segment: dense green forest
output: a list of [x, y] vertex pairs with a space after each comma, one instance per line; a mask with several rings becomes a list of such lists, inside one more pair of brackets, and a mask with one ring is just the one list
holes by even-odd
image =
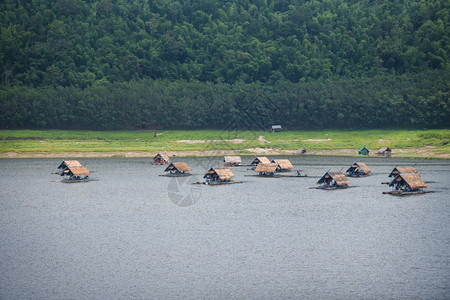
[[261, 128], [275, 122], [291, 128], [383, 128], [389, 127], [426, 128], [450, 127], [450, 25], [450, 2], [446, 0], [242, 0], [221, 1], [215, 0], [134, 0], [34, 0], [30, 1], [4, 0], [0, 3], [0, 60], [2, 75], [0, 90], [0, 128], [79, 128], [102, 129], [137, 128]]

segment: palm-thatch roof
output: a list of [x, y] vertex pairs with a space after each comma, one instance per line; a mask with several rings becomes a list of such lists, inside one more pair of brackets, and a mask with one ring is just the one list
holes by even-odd
[[319, 184], [324, 183], [330, 179], [330, 178], [334, 180], [335, 181], [337, 186], [345, 186], [350, 184], [350, 182], [342, 172], [326, 172], [322, 177], [317, 183]]
[[231, 180], [234, 176], [233, 172], [230, 169], [226, 168], [211, 168], [204, 176], [204, 178], [208, 177], [208, 175], [211, 176], [217, 175], [220, 179], [220, 180], [225, 181]]
[[165, 162], [169, 162], [170, 159], [169, 158], [165, 153], [159, 153], [152, 159], [156, 160], [159, 159], [165, 161]]
[[347, 168], [347, 172], [352, 172], [359, 168], [365, 173], [363, 174], [367, 174], [371, 173], [371, 171], [369, 167], [363, 162], [355, 162], [348, 170]]
[[252, 163], [250, 164], [255, 165], [262, 163], [271, 163], [270, 160], [266, 157], [256, 157], [252, 162]]
[[379, 154], [383, 154], [385, 152], [391, 152], [392, 150], [388, 147], [382, 147], [376, 152]]
[[271, 162], [278, 164], [280, 168], [281, 171], [286, 170], [294, 169], [293, 168], [293, 166], [291, 162], [287, 159], [277, 159], [279, 160], [274, 160]]
[[191, 170], [191, 169], [186, 163], [182, 162], [173, 162], [175, 163], [171, 163], [164, 171], [166, 172], [171, 171], [186, 172], [190, 172]]
[[242, 161], [240, 156], [224, 156], [224, 162], [227, 164], [232, 164], [234, 165], [241, 164]]
[[417, 174], [418, 172], [416, 168], [414, 167], [395, 167], [391, 173], [390, 173], [388, 177], [394, 177], [398, 175], [399, 174]]
[[90, 171], [85, 167], [81, 166], [69, 166], [68, 174], [70, 175], [77, 176], [88, 176], [90, 175]]
[[77, 160], [65, 160], [61, 162], [61, 163], [58, 167], [58, 169], [66, 169], [71, 166], [74, 167], [78, 167], [82, 166], [80, 162]]
[[278, 169], [278, 164], [276, 163], [261, 163], [257, 165], [257, 167], [253, 170], [256, 172], [260, 173], [264, 173], [269, 174], [267, 173], [272, 173], [276, 172], [277, 167]]
[[411, 190], [416, 190], [422, 188], [427, 188], [427, 184], [422, 180], [420, 174], [416, 173], [414, 174], [411, 173], [407, 174], [400, 174], [395, 177], [388, 186], [392, 186], [395, 184], [405, 185], [405, 184], [409, 186]]

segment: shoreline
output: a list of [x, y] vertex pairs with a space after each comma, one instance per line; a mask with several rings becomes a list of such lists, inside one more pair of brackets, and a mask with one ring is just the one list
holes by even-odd
[[[270, 155], [295, 156], [333, 156], [356, 157], [368, 157], [372, 158], [376, 157], [380, 158], [384, 157], [376, 154], [366, 156], [358, 155], [354, 149], [317, 150], [308, 151], [307, 153], [301, 154], [296, 150], [267, 149], [263, 148], [253, 148], [255, 149], [237, 150], [217, 150], [195, 151], [164, 151], [170, 157], [188, 157], [211, 156], [237, 155], [244, 156], [266, 156]], [[37, 152], [22, 152], [24, 153], [8, 152], [0, 153], [0, 158], [4, 159], [25, 158], [66, 158], [70, 157], [89, 158], [112, 158], [116, 157], [131, 158], [140, 158], [153, 157], [158, 153], [154, 152], [112, 151], [114, 152], [96, 152], [63, 152], [59, 153]], [[391, 158], [410, 158], [433, 159], [450, 159], [450, 154], [439, 154], [433, 153], [430, 149], [426, 148], [408, 149], [398, 149], [392, 154]]]

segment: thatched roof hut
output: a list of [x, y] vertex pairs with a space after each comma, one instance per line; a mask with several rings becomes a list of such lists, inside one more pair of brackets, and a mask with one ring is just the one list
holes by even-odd
[[358, 154], [361, 155], [369, 155], [370, 152], [365, 146], [363, 147], [358, 150]]
[[153, 159], [153, 164], [168, 164], [170, 161], [169, 157], [164, 153], [158, 153]]
[[173, 162], [175, 163], [170, 163], [170, 165], [163, 171], [168, 172], [169, 172], [172, 174], [183, 174], [188, 173], [192, 170], [191, 169], [186, 163], [182, 162]]
[[74, 167], [70, 166], [68, 170], [68, 171], [67, 175], [72, 176], [89, 176], [90, 174], [90, 172], [87, 167], [81, 166], [76, 166]]
[[320, 184], [324, 187], [347, 187], [350, 183], [350, 182], [342, 172], [326, 172], [319, 180], [316, 184]]
[[390, 156], [392, 154], [392, 150], [388, 147], [382, 147], [377, 151], [377, 155]]
[[390, 177], [394, 177], [400, 174], [418, 174], [418, 172], [416, 168], [414, 167], [395, 167], [392, 172], [387, 176]]
[[354, 164], [347, 169], [346, 173], [350, 176], [356, 176], [367, 175], [372, 172], [364, 162], [355, 162]]
[[275, 158], [272, 162], [272, 163], [276, 163], [278, 166], [277, 171], [279, 172], [292, 170], [293, 168], [293, 166], [291, 162], [287, 159], [281, 159], [275, 160]]
[[240, 156], [224, 156], [224, 161], [226, 166], [240, 166], [242, 161]]
[[203, 178], [205, 178], [211, 181], [212, 182], [224, 182], [231, 181], [234, 176], [233, 172], [230, 169], [226, 168], [213, 168], [213, 167], [208, 171], [207, 171]]
[[271, 175], [273, 176], [279, 166], [277, 163], [259, 163], [254, 170], [256, 172], [260, 174], [258, 175], [265, 176]]
[[255, 166], [261, 163], [262, 163], [266, 164], [271, 163], [269, 159], [266, 157], [256, 157], [251, 163], [251, 165], [255, 165]]
[[76, 167], [80, 167], [82, 166], [80, 162], [77, 160], [65, 160], [61, 162], [61, 163], [58, 167], [59, 170], [67, 170], [69, 166]]
[[398, 189], [410, 191], [416, 191], [423, 188], [427, 188], [427, 187], [426, 183], [422, 180], [420, 175], [417, 173], [411, 173], [407, 174], [400, 174], [395, 177], [388, 186], [393, 186]]

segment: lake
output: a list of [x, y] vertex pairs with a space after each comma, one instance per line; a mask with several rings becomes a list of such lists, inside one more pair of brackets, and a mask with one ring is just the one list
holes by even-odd
[[[330, 299], [449, 299], [450, 292], [450, 161], [389, 158], [358, 158], [371, 168], [372, 175], [364, 178], [349, 178], [353, 188], [333, 191], [311, 189], [326, 171], [345, 171], [357, 158], [299, 156], [289, 158], [296, 168], [309, 175], [305, 178], [263, 178], [244, 176], [254, 173], [246, 167], [231, 168], [240, 184], [216, 186], [194, 185], [210, 166], [223, 165], [222, 158], [172, 158], [187, 163], [195, 176], [180, 179], [161, 177], [165, 166], [149, 165], [149, 158], [128, 158], [78, 159], [91, 170], [94, 181], [86, 183], [64, 184], [54, 173], [61, 159], [0, 159], [0, 299], [243, 299], [281, 299], [285, 298]], [[415, 164], [431, 193], [401, 197], [381, 194], [391, 189], [384, 183], [394, 166], [411, 166]], [[254, 157], [243, 157], [243, 163], [249, 163]]]

